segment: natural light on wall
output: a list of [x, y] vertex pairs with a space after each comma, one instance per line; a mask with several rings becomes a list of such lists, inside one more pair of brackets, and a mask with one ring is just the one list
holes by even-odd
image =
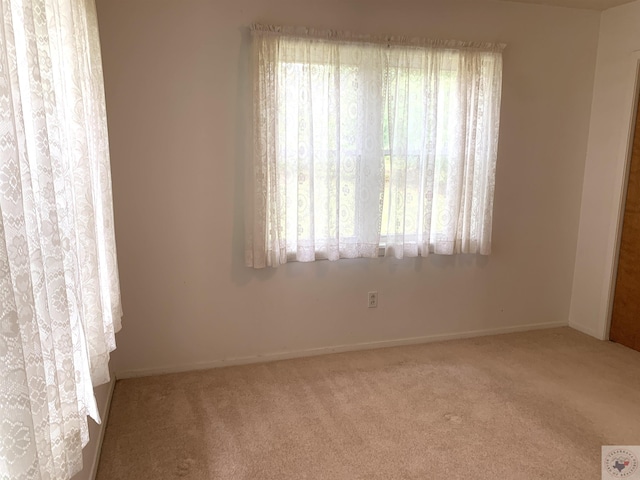
[[87, 414], [100, 421], [92, 387], [109, 381], [108, 356], [115, 347], [114, 333], [120, 328], [121, 309], [114, 235], [107, 131], [101, 59], [94, 0], [0, 0], [0, 427], [0, 478], [13, 480], [42, 479], [67, 480], [82, 468], [82, 447], [88, 440]]
[[254, 25], [252, 29], [254, 82], [254, 160], [249, 191], [246, 264], [258, 268], [296, 261], [379, 256], [379, 252], [395, 257], [460, 253], [490, 254], [494, 183], [497, 154], [502, 74], [502, 44], [470, 43], [395, 37], [372, 37], [333, 31]]

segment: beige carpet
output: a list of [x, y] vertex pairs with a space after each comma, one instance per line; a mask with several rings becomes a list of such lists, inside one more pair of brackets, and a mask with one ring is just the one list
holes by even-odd
[[596, 340], [567, 328], [412, 346], [383, 349], [212, 370], [117, 381], [98, 473], [98, 480], [155, 479], [332, 479], [416, 479], [427, 480], [510, 479], [600, 479], [600, 447], [604, 444], [640, 445], [640, 354], [619, 345]]

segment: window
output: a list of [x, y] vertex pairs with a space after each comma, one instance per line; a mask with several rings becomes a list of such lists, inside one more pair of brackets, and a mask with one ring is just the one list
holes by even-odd
[[256, 268], [294, 261], [378, 256], [380, 249], [398, 258], [436, 253], [490, 253], [493, 198], [499, 119], [503, 45], [366, 37], [348, 34], [256, 25], [253, 29], [254, 107], [254, 154], [247, 252], [247, 264]]

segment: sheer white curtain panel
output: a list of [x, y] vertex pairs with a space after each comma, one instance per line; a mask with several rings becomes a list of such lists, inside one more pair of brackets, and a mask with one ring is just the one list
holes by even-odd
[[388, 179], [383, 216], [382, 234], [385, 254], [397, 257], [436, 254], [470, 253], [489, 254], [491, 250], [491, 234], [500, 109], [502, 65], [500, 48], [475, 48], [396, 48], [388, 50], [385, 92], [385, 124], [388, 129], [387, 159]]
[[275, 266], [289, 260], [310, 261], [320, 258], [335, 260], [339, 258], [369, 257], [378, 256], [380, 214], [384, 173], [381, 117], [378, 107], [382, 100], [382, 66], [385, 58], [380, 48], [368, 49], [359, 44], [346, 44], [267, 34], [261, 35], [254, 29], [254, 140], [255, 150], [253, 195], [255, 211], [254, 223], [250, 228], [249, 264], [256, 266]]
[[39, 479], [67, 480], [82, 468], [82, 448], [88, 440], [87, 414], [100, 422], [92, 387], [109, 381], [108, 356], [115, 347], [114, 333], [120, 328], [121, 310], [114, 232], [105, 102], [97, 19], [93, 0], [0, 0], [0, 409], [0, 478], [16, 480]]

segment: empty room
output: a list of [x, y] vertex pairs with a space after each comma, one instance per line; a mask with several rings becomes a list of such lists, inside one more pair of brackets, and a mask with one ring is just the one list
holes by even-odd
[[640, 479], [640, 125], [639, 121], [640, 0], [0, 0], [0, 426], [0, 479], [104, 480], [493, 479]]

